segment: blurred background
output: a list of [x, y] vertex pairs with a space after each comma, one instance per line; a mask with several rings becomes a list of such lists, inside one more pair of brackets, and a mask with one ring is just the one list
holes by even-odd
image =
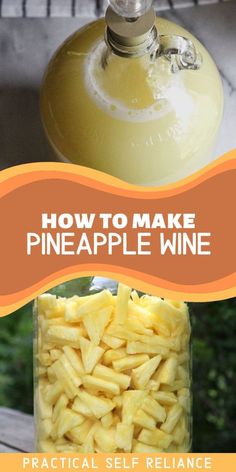
[[[208, 303], [201, 303], [190, 304], [192, 323], [193, 380], [193, 452], [236, 452], [236, 322], [236, 298], [227, 301]], [[10, 316], [0, 320], [0, 407], [2, 406], [21, 411], [33, 415], [33, 354], [32, 350], [33, 330], [32, 305], [31, 303]], [[78, 282], [74, 281], [70, 286], [70, 294], [65, 285], [65, 296], [72, 296], [76, 291]], [[63, 295], [62, 286], [60, 286], [60, 294]], [[78, 289], [81, 294], [81, 281]], [[56, 288], [53, 293], [58, 293]]]

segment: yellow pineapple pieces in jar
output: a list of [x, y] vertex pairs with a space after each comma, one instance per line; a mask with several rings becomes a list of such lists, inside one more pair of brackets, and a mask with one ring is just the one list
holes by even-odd
[[190, 447], [190, 410], [191, 406], [189, 356], [190, 324], [187, 304], [147, 295], [142, 296], [120, 282], [116, 297], [107, 289], [98, 293], [81, 297], [76, 294], [70, 298], [62, 298], [48, 294], [40, 295], [35, 303], [38, 317], [37, 346], [37, 376], [36, 399], [38, 452], [112, 453], [117, 452], [137, 453], [168, 452], [187, 452]]

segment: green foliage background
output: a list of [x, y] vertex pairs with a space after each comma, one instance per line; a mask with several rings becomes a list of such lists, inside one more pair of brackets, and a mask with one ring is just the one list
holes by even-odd
[[[236, 316], [236, 298], [228, 301], [198, 304], [191, 304], [191, 312], [193, 331], [192, 340], [193, 362], [193, 450], [197, 452], [236, 452]], [[0, 320], [0, 406], [21, 410], [27, 413], [33, 413], [33, 370], [32, 361], [33, 357], [32, 348], [33, 330], [32, 305], [30, 304], [10, 316]], [[75, 293], [76, 286], [72, 284], [70, 288]], [[87, 280], [84, 286], [79, 288], [86, 291]], [[70, 295], [66, 289], [64, 295]]]

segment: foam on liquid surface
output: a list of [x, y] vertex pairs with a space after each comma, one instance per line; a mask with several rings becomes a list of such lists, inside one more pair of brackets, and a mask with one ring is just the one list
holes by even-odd
[[[173, 74], [170, 70], [170, 63], [165, 59], [159, 59], [153, 62], [147, 57], [138, 59], [127, 59], [110, 56], [108, 63], [105, 68], [102, 66], [106, 51], [106, 46], [103, 41], [99, 41], [91, 50], [87, 56], [85, 62], [85, 83], [90, 97], [96, 102], [97, 106], [112, 117], [123, 121], [136, 122], [145, 122], [157, 120], [165, 116], [171, 112], [176, 111], [184, 116], [189, 118], [193, 108], [193, 104], [190, 96], [186, 93], [183, 81], [180, 74]], [[181, 100], [182, 106], [178, 106]]]

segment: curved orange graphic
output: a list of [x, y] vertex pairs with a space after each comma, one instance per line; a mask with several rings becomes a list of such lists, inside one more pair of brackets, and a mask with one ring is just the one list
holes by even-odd
[[[0, 210], [1, 218], [0, 247], [1, 273], [0, 296], [0, 316], [7, 315], [26, 303], [42, 292], [62, 282], [89, 274], [102, 275], [117, 278], [140, 290], [160, 296], [191, 301], [219, 300], [235, 296], [236, 288], [235, 261], [235, 216], [236, 151], [232, 151], [197, 173], [173, 185], [157, 188], [143, 188], [131, 185], [97, 171], [69, 164], [53, 163], [27, 164], [2, 171], [0, 177]], [[101, 213], [115, 214], [123, 212], [130, 222], [134, 213], [149, 214], [151, 219], [158, 213], [167, 214], [186, 213], [196, 215], [196, 232], [209, 234], [211, 238], [211, 256], [198, 256], [191, 254], [172, 255], [169, 251], [162, 255], [158, 246], [159, 236], [156, 230], [149, 229], [152, 255], [135, 256], [128, 253], [124, 255], [124, 247], [120, 245], [115, 248], [111, 258], [105, 246], [97, 255], [85, 253], [64, 256], [53, 254], [44, 256], [38, 246], [29, 256], [26, 250], [26, 235], [30, 232], [42, 234], [41, 221], [42, 213], [55, 214], [93, 213], [97, 215]], [[129, 222], [125, 229], [115, 230], [119, 234], [127, 233], [130, 248], [134, 249], [140, 229], [134, 229]], [[108, 237], [109, 230], [103, 229], [97, 218], [92, 229], [85, 230], [91, 243], [94, 232], [102, 232]], [[174, 230], [166, 228], [163, 232], [166, 238], [171, 238]], [[69, 231], [78, 236], [78, 228], [74, 225]], [[58, 229], [50, 229], [51, 236], [56, 237]], [[185, 232], [189, 235], [193, 232], [189, 230]]]

